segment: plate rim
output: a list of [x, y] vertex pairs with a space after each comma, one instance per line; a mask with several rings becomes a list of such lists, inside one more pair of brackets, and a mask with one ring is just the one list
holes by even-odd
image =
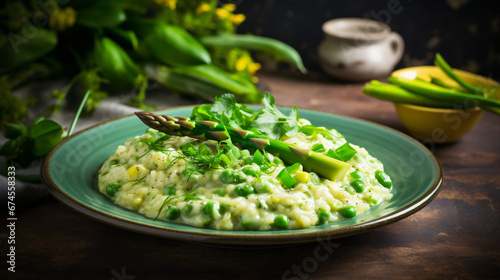
[[[108, 225], [144, 234], [166, 238], [206, 244], [223, 245], [279, 245], [305, 243], [323, 240], [334, 239], [360, 234], [401, 220], [419, 211], [431, 202], [440, 192], [444, 179], [442, 166], [436, 156], [430, 151], [423, 144], [402, 132], [387, 126], [367, 120], [354, 117], [313, 110], [299, 108], [299, 111], [340, 117], [370, 124], [397, 134], [409, 140], [420, 148], [430, 157], [433, 164], [433, 168], [437, 171], [428, 190], [414, 201], [404, 207], [400, 208], [395, 211], [374, 219], [348, 226], [308, 232], [287, 232], [271, 231], [267, 234], [246, 234], [239, 230], [237, 234], [230, 234], [234, 231], [222, 231], [204, 232], [196, 231], [196, 226], [194, 231], [168, 228], [131, 220], [102, 211], [79, 201], [65, 192], [54, 182], [49, 169], [52, 158], [59, 148], [67, 142], [81, 134], [105, 124], [134, 116], [134, 114], [129, 114], [92, 125], [66, 138], [55, 146], [44, 159], [41, 169], [41, 177], [43, 185], [54, 198], [68, 207], [88, 217]], [[198, 105], [183, 105], [170, 107], [154, 110], [153, 112], [191, 108]], [[286, 107], [280, 106], [279, 109], [290, 109], [293, 107]]]

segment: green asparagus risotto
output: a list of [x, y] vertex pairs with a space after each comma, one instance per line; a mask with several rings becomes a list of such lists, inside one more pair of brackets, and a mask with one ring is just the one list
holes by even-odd
[[[215, 121], [225, 122], [211, 107], [197, 107], [190, 119], [151, 115], [142, 120], [151, 127], [144, 135], [127, 140], [103, 165], [98, 173], [98, 189], [116, 204], [153, 219], [221, 230], [264, 230], [299, 229], [355, 217], [380, 202], [391, 198], [392, 183], [381, 162], [369, 155], [365, 149], [349, 143], [335, 130], [312, 126], [307, 120], [301, 119], [293, 112], [288, 116], [278, 114], [281, 120], [293, 120], [290, 126], [296, 131], [287, 135], [288, 127], [274, 138], [265, 128], [242, 132], [243, 128], [260, 126], [249, 121], [245, 127], [237, 123], [229, 123], [216, 133]], [[247, 111], [254, 122], [263, 116], [258, 111], [251, 114], [250, 110], [234, 101], [232, 106], [239, 110]], [[201, 109], [211, 113], [210, 117], [202, 118], [196, 115]], [[275, 113], [274, 100], [265, 106]], [[262, 139], [266, 139], [267, 147], [262, 145]], [[158, 124], [170, 127], [163, 130]], [[320, 168], [324, 164], [329, 168]]]

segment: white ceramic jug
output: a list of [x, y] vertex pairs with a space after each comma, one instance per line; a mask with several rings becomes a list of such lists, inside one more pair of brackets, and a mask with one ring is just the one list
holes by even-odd
[[390, 74], [402, 56], [404, 48], [404, 42], [400, 35], [391, 31], [388, 25], [373, 20], [357, 18], [340, 18], [325, 22], [322, 27], [325, 34], [325, 38], [318, 48], [319, 61], [324, 70], [331, 75], [342, 80], [353, 81], [364, 81]]

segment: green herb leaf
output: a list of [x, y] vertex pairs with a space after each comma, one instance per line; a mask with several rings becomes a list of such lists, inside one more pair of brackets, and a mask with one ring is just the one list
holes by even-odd
[[58, 143], [62, 140], [63, 128], [58, 124], [51, 120], [43, 119], [39, 121], [37, 120], [33, 126], [30, 129], [29, 133], [30, 137], [34, 140], [34, 144], [32, 148], [32, 151], [35, 156], [42, 156], [46, 154]]
[[216, 99], [210, 111], [213, 115], [215, 119], [214, 121], [217, 121], [224, 125], [234, 128], [245, 128], [251, 126], [252, 122], [252, 118], [255, 114], [253, 110], [249, 109], [245, 105], [237, 103], [235, 96], [232, 94], [225, 94], [220, 97]]
[[275, 100], [270, 93], [266, 93], [264, 97], [263, 102], [265, 107], [261, 109], [257, 115], [256, 119], [253, 121], [252, 126], [259, 130], [263, 134], [273, 139], [280, 140], [283, 135], [289, 136], [289, 137], [293, 136], [297, 133], [299, 128], [298, 124], [298, 120], [299, 116], [298, 111], [296, 107], [293, 108], [289, 116], [287, 116], [280, 111], [278, 109], [275, 104]]
[[23, 134], [25, 134], [27, 130], [25, 126], [20, 122], [16, 122], [18, 123], [6, 123], [4, 124], [4, 128], [3, 135], [8, 139], [14, 139], [18, 137]]

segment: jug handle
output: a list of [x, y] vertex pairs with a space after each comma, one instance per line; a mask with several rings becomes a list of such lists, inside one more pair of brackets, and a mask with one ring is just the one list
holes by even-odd
[[391, 32], [391, 33], [387, 38], [388, 43], [389, 41], [389, 46], [394, 55], [394, 58], [393, 65], [396, 65], [400, 60], [403, 54], [404, 50], [404, 41], [402, 37], [397, 33], [395, 32]]

